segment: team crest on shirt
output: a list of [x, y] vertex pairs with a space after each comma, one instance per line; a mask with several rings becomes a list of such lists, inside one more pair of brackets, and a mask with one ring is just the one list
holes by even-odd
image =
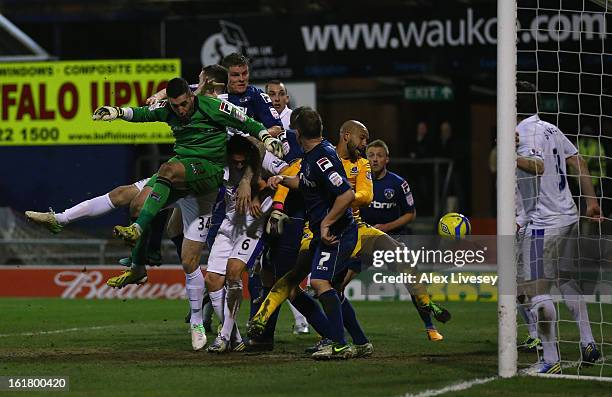
[[300, 181], [306, 186], [310, 188], [316, 188], [316, 186], [317, 186], [315, 182], [308, 179], [305, 174], [301, 172], [299, 175]]
[[330, 160], [326, 157], [323, 157], [316, 161], [316, 162], [320, 169], [324, 172], [328, 169], [332, 167], [333, 165]]
[[243, 103], [246, 102], [250, 101], [250, 96], [244, 96], [239, 99], [239, 102]]
[[388, 188], [384, 190], [384, 194], [385, 198], [389, 200], [393, 198], [395, 193], [394, 189], [392, 189]]
[[351, 168], [350, 173], [351, 175], [355, 175], [358, 174], [358, 168], [359, 167], [355, 166]]
[[366, 179], [371, 180], [372, 180], [372, 175], [370, 171], [367, 171], [366, 174]]

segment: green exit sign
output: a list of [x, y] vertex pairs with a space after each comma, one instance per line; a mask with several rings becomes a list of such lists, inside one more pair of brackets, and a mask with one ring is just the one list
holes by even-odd
[[425, 86], [411, 86], [405, 87], [404, 92], [405, 99], [412, 101], [419, 101], [423, 102], [428, 101], [450, 101], [454, 99], [454, 92], [452, 87], [443, 85], [429, 85]]

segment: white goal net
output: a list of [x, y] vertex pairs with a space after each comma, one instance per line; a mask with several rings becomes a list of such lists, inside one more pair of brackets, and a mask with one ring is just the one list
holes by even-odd
[[[516, 81], [532, 83], [539, 118], [558, 127], [575, 147], [584, 161], [573, 163], [563, 156], [563, 149], [551, 152], [556, 157], [543, 160], [555, 169], [559, 189], [570, 191], [579, 213], [576, 233], [551, 245], [543, 238], [538, 239], [536, 227], [527, 230], [527, 250], [520, 250], [518, 272], [519, 291], [524, 283], [523, 264], [531, 262], [533, 272], [546, 272], [546, 258], [555, 257], [555, 278], [550, 292], [556, 309], [555, 321], [547, 321], [541, 311], [529, 311], [534, 304], [518, 304], [516, 336], [519, 349], [518, 358], [500, 348], [500, 369], [510, 361], [516, 362], [519, 369], [533, 366], [544, 359], [537, 341], [546, 327], [553, 327], [561, 370], [557, 376], [612, 380], [612, 125], [612, 0], [517, 0], [516, 5], [516, 48], [507, 47], [516, 53]], [[540, 206], [546, 175], [527, 175], [519, 170], [516, 177], [519, 185], [528, 179], [535, 187], [534, 196], [519, 195], [517, 204]], [[592, 222], [593, 202], [601, 209], [601, 222]], [[501, 310], [513, 311], [513, 306], [500, 304]], [[530, 115], [521, 113], [521, 108], [517, 101], [519, 119]], [[519, 83], [517, 98], [526, 93]], [[583, 171], [585, 164], [591, 174], [586, 178]], [[514, 17], [498, 14], [501, 19]], [[561, 263], [570, 263], [565, 269]]]

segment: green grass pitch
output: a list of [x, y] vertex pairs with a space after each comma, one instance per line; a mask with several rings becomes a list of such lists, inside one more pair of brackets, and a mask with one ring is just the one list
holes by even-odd
[[[354, 306], [365, 330], [376, 348], [373, 357], [342, 362], [314, 362], [302, 350], [316, 341], [315, 335], [297, 337], [291, 334], [290, 312], [284, 308], [277, 329], [277, 341], [274, 353], [239, 353], [217, 356], [202, 352], [192, 353], [187, 325], [181, 322], [188, 305], [183, 301], [153, 300], [125, 300], [0, 299], [0, 375], [24, 376], [53, 375], [70, 376], [70, 396], [188, 396], [199, 395], [222, 396], [403, 396], [441, 388], [464, 381], [495, 376], [497, 369], [497, 325], [496, 304], [459, 302], [445, 303], [454, 316], [450, 323], [439, 327], [446, 339], [441, 342], [429, 342], [410, 302], [355, 302]], [[538, 379], [529, 377], [518, 377], [513, 379], [497, 380], [462, 391], [446, 394], [454, 396], [610, 396], [612, 385], [607, 382]], [[0, 396], [49, 395], [44, 392], [0, 392]], [[244, 302], [240, 324], [243, 331], [249, 304]], [[536, 358], [522, 355], [521, 362]], [[55, 334], [39, 332], [61, 330]], [[593, 374], [599, 373], [597, 368], [592, 368]]]

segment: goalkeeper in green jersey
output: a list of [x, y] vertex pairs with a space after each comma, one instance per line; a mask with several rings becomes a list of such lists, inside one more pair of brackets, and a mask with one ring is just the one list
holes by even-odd
[[[160, 102], [150, 107], [123, 108], [104, 106], [94, 111], [93, 120], [111, 121], [119, 118], [132, 122], [165, 122], [171, 126], [176, 142], [174, 149], [176, 155], [160, 167], [155, 179], [151, 193], [147, 198], [135, 223], [127, 227], [115, 226], [114, 233], [131, 245], [135, 244], [147, 230], [152, 219], [164, 206], [190, 193], [201, 196], [217, 193], [222, 181], [226, 152], [226, 128], [230, 127], [259, 137], [269, 151], [278, 155], [282, 153], [281, 142], [270, 136], [263, 125], [246, 116], [241, 110], [229, 103], [209, 96], [194, 96], [186, 81], [180, 77], [169, 81], [167, 88], [168, 100]], [[143, 267], [138, 267], [142, 269], [133, 268], [112, 286], [121, 287], [144, 280], [147, 275]], [[197, 264], [186, 263], [191, 261], [183, 259], [185, 271], [195, 268]]]

